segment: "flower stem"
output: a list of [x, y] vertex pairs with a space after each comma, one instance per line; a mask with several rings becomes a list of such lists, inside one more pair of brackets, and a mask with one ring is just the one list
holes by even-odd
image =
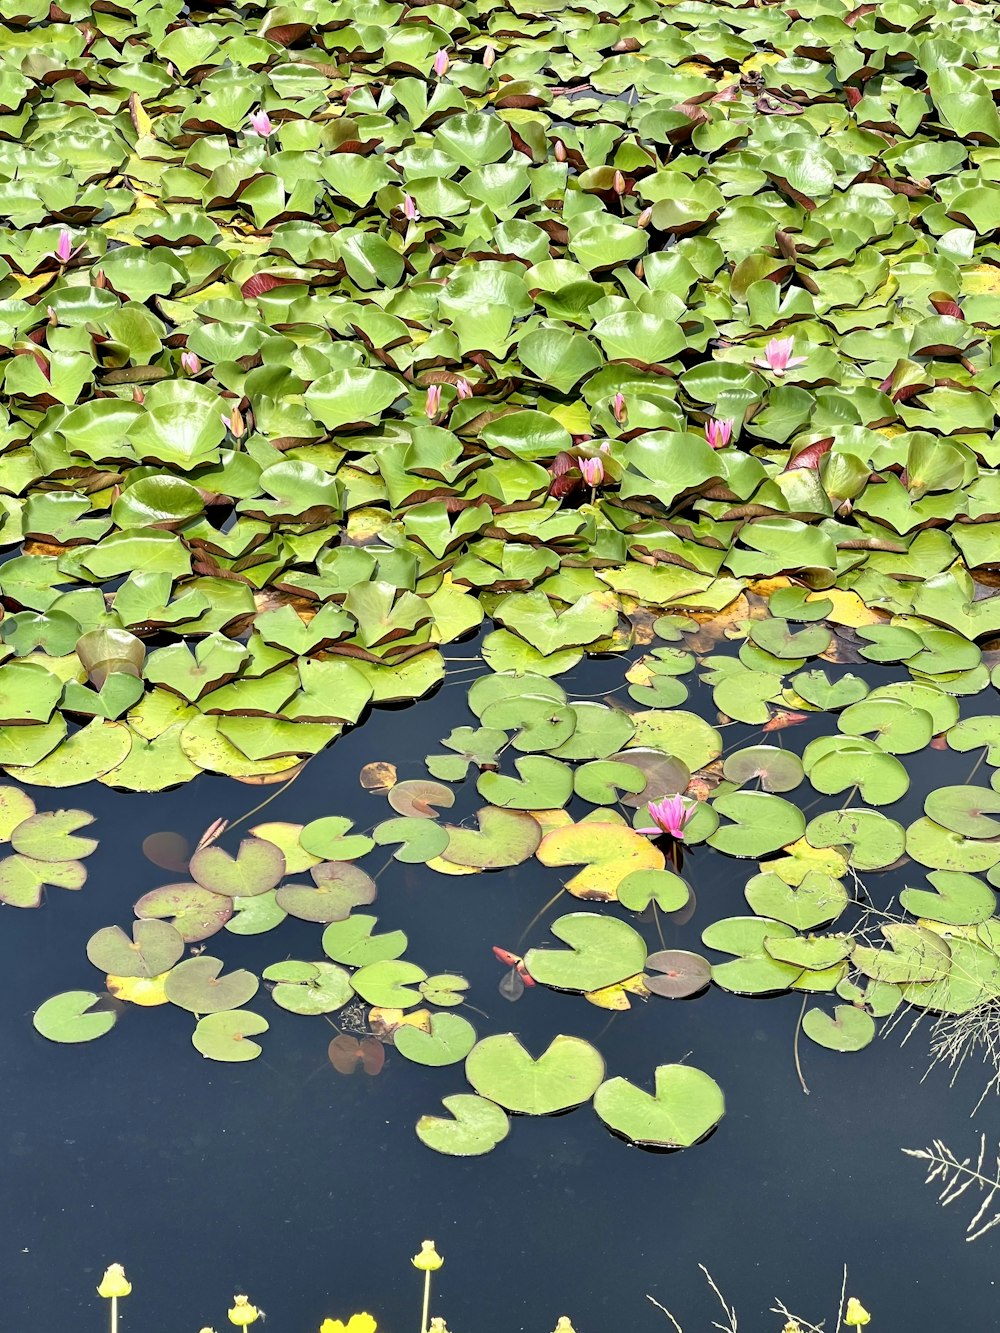
[[118, 1333], [118, 1298], [112, 1295], [111, 1302], [111, 1324], [110, 1333]]
[[[420, 1333], [427, 1333], [427, 1329], [429, 1316], [429, 1309], [431, 1278], [431, 1273], [429, 1269], [425, 1273], [425, 1277], [421, 1323], [421, 1329]], [[116, 1329], [111, 1332], [116, 1333]]]

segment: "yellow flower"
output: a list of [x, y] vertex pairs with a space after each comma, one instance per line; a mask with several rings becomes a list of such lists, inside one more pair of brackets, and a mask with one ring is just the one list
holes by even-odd
[[563, 1315], [559, 1317], [554, 1333], [575, 1333], [575, 1330], [568, 1316]]
[[111, 1298], [126, 1297], [131, 1293], [132, 1287], [126, 1277], [123, 1266], [119, 1264], [112, 1264], [106, 1270], [97, 1291], [98, 1295], [104, 1298]]
[[431, 1319], [427, 1333], [448, 1333], [444, 1319], [440, 1317], [435, 1317]]
[[783, 1328], [782, 1333], [802, 1333], [801, 1325], [796, 1320], [789, 1320]]
[[319, 1333], [375, 1333], [377, 1326], [376, 1320], [366, 1312], [351, 1315], [346, 1325], [341, 1320], [325, 1319], [320, 1327]]
[[251, 1304], [247, 1295], [239, 1294], [233, 1297], [234, 1305], [228, 1312], [229, 1321], [236, 1326], [245, 1327], [257, 1321], [259, 1317], [259, 1313], [256, 1307]]
[[437, 1253], [433, 1240], [423, 1240], [421, 1252], [412, 1259], [412, 1265], [421, 1271], [428, 1272], [437, 1271], [443, 1265], [444, 1259]]
[[845, 1325], [849, 1327], [861, 1327], [867, 1325], [871, 1319], [871, 1315], [855, 1297], [850, 1297], [848, 1302], [844, 1320]]

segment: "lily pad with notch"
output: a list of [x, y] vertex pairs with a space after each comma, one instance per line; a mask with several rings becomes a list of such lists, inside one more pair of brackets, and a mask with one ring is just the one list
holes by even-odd
[[322, 862], [310, 870], [315, 888], [297, 884], [284, 884], [276, 892], [276, 903], [288, 914], [301, 920], [323, 923], [339, 921], [348, 917], [354, 907], [366, 905], [375, 900], [377, 890], [375, 882], [366, 872], [348, 862]]
[[558, 918], [550, 927], [552, 935], [568, 945], [568, 949], [531, 948], [525, 957], [525, 967], [536, 982], [559, 990], [585, 992], [594, 991], [614, 984], [642, 972], [646, 959], [646, 945], [641, 935], [625, 922], [595, 913], [576, 912]]
[[242, 840], [235, 857], [217, 844], [211, 844], [196, 851], [190, 860], [189, 871], [193, 879], [205, 889], [224, 896], [246, 898], [269, 892], [280, 884], [286, 868], [284, 855], [274, 843], [255, 837]]
[[496, 1103], [475, 1094], [454, 1094], [443, 1099], [442, 1104], [451, 1117], [424, 1115], [417, 1121], [416, 1134], [426, 1146], [445, 1155], [459, 1157], [480, 1156], [490, 1151], [508, 1136], [510, 1123], [508, 1116]]
[[223, 961], [206, 955], [202, 955], [179, 962], [170, 972], [165, 982], [165, 992], [170, 1002], [200, 1016], [238, 1008], [247, 1003], [258, 991], [259, 979], [251, 972], [242, 969], [223, 974]]
[[550, 1115], [579, 1106], [592, 1097], [604, 1079], [605, 1065], [600, 1053], [588, 1042], [572, 1036], [557, 1035], [537, 1059], [533, 1058], [513, 1033], [491, 1035], [479, 1041], [467, 1057], [465, 1071], [468, 1081], [480, 1095], [509, 1111], [529, 1115]]
[[721, 1087], [709, 1075], [691, 1066], [680, 1064], [659, 1065], [654, 1073], [655, 1093], [651, 1095], [622, 1077], [616, 1077], [603, 1083], [594, 1096], [594, 1110], [610, 1130], [638, 1146], [663, 1149], [689, 1148], [706, 1137], [718, 1124], [725, 1112], [725, 1102]]

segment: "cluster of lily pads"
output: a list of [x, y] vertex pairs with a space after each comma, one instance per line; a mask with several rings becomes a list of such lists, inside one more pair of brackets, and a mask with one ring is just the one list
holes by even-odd
[[[365, 1018], [331, 1042], [330, 1059], [341, 1072], [379, 1072], [385, 1042], [419, 1065], [463, 1064], [473, 1091], [444, 1098], [451, 1118], [423, 1117], [417, 1132], [434, 1149], [466, 1155], [488, 1151], [508, 1133], [507, 1113], [547, 1114], [593, 1100], [601, 1119], [632, 1142], [659, 1147], [691, 1146], [714, 1128], [723, 1113], [722, 1094], [712, 1077], [688, 1066], [660, 1065], [654, 1095], [621, 1079], [604, 1080], [604, 1060], [590, 1043], [562, 1034], [535, 1060], [512, 1033], [484, 1036], [459, 1012], [468, 984], [460, 975], [430, 973], [407, 958], [403, 931], [377, 932], [376, 881], [357, 863], [387, 846], [395, 860], [451, 877], [504, 870], [530, 861], [564, 871], [563, 891], [588, 906], [537, 928], [556, 942], [507, 959], [530, 981], [621, 1012], [642, 998], [688, 999], [714, 986], [737, 995], [827, 995], [835, 1007], [804, 1009], [803, 1030], [817, 1044], [840, 1051], [861, 1049], [899, 1005], [955, 1016], [1000, 997], [1000, 925], [993, 885], [1000, 886], [1000, 788], [971, 782], [983, 762], [1000, 767], [1000, 716], [960, 716], [960, 698], [989, 684], [980, 648], [952, 630], [922, 630], [874, 614], [853, 594], [823, 595], [780, 579], [748, 587], [730, 617], [635, 619], [650, 651], [626, 668], [629, 703], [571, 697], [552, 675], [488, 672], [468, 687], [469, 723], [455, 727], [426, 761], [429, 778], [399, 781], [391, 764], [368, 765], [361, 782], [393, 812], [364, 833], [336, 815], [307, 824], [261, 823], [232, 855], [210, 834], [187, 865], [189, 880], [152, 890], [136, 902], [132, 939], [116, 925], [96, 932], [87, 949], [112, 998], [141, 1005], [172, 1003], [196, 1015], [193, 1044], [204, 1056], [229, 1062], [254, 1059], [268, 1020], [244, 1007], [259, 992], [259, 978], [200, 952], [213, 935], [265, 933], [290, 917], [320, 924], [322, 957], [279, 961], [261, 973], [275, 1004], [302, 1015], [332, 1015], [360, 1001]], [[705, 924], [700, 940], [718, 961], [687, 950], [648, 947], [658, 914], [689, 915], [700, 860], [714, 853], [756, 864], [744, 885], [747, 913]], [[910, 786], [904, 759], [931, 746], [979, 755], [968, 782], [927, 791], [923, 815], [904, 827], [885, 812]], [[39, 1031], [56, 1041], [85, 1041], [111, 1030], [118, 1008], [92, 991], [74, 991], [45, 1002], [34, 1018]], [[723, 731], [681, 705], [694, 669], [713, 691], [721, 725], [758, 728], [758, 738], [724, 749]], [[908, 864], [921, 871], [901, 893], [895, 917], [877, 910], [866, 883], [871, 874]], [[809, 715], [835, 718], [837, 732], [810, 740], [798, 754], [786, 741]], [[905, 664], [910, 679], [872, 688], [850, 666]], [[651, 808], [666, 797], [678, 800], [684, 814], [670, 837], [649, 826]], [[822, 800], [847, 793], [841, 805], [808, 815], [787, 797], [806, 782]], [[471, 821], [447, 823], [447, 812], [473, 789], [482, 804]], [[715, 651], [726, 638], [740, 645], [735, 655]]]
[[492, 618], [485, 657], [498, 670], [558, 672], [592, 648], [628, 646], [633, 604], [721, 611], [748, 578], [794, 572], [808, 584], [853, 589], [870, 605], [975, 638], [1000, 631], [998, 604], [978, 598], [971, 573], [994, 565], [1000, 521], [991, 329], [1000, 313], [993, 221], [1000, 128], [990, 73], [1000, 62], [993, 9], [932, 2], [860, 11], [845, 0], [807, 0], [794, 11], [685, 1], [664, 12], [644, 0], [499, 14], [466, 3], [409, 10], [385, 0], [183, 10], [175, 0], [54, 9], [29, 0], [7, 7], [0, 115], [0, 353], [5, 399], [0, 446], [0, 597], [0, 765], [21, 782], [157, 790], [207, 770], [243, 778], [290, 771], [379, 701], [419, 698], [443, 678], [441, 646]]

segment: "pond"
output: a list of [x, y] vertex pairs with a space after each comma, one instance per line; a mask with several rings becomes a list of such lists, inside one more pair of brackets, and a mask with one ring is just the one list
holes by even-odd
[[[455, 1333], [635, 1330], [827, 1332], [991, 1326], [1000, 1199], [1000, 820], [1000, 249], [999, 7], [936, 0], [755, 2], [290, 0], [196, 6], [180, 0], [0, 0], [0, 978], [8, 1223], [0, 1256], [4, 1318], [22, 1333], [59, 1327], [194, 1330], [259, 1324], [305, 1333], [367, 1309], [385, 1333], [430, 1333], [413, 1256], [432, 1237], [445, 1259], [430, 1301]], [[108, 1310], [96, 1288], [108, 1264], [124, 1263], [135, 1290]]]
[[[463, 1162], [429, 1152], [413, 1134], [416, 1120], [465, 1084], [460, 1073], [412, 1064], [391, 1049], [379, 1077], [337, 1075], [328, 1062], [326, 1021], [284, 1012], [261, 994], [252, 1007], [269, 1019], [262, 1058], [240, 1066], [204, 1061], [191, 1047], [192, 1020], [178, 1008], [128, 1009], [107, 1038], [78, 1046], [53, 1047], [30, 1029], [30, 1008], [51, 989], [94, 984], [83, 951], [92, 932], [112, 921], [127, 922], [134, 900], [173, 877], [142, 855], [148, 836], [171, 829], [193, 842], [216, 819], [236, 820], [273, 792], [208, 775], [156, 797], [87, 787], [72, 794], [96, 816], [97, 850], [87, 859], [88, 883], [79, 894], [52, 890], [43, 911], [5, 913], [4, 982], [11, 1017], [4, 1029], [6, 1175], [13, 1200], [3, 1277], [9, 1316], [25, 1331], [67, 1321], [96, 1326], [93, 1288], [108, 1259], [125, 1259], [136, 1286], [126, 1326], [196, 1328], [224, 1319], [231, 1289], [246, 1290], [279, 1328], [312, 1328], [331, 1313], [373, 1309], [385, 1329], [412, 1327], [420, 1289], [407, 1261], [426, 1232], [445, 1256], [435, 1302], [455, 1329], [550, 1329], [564, 1312], [582, 1329], [626, 1325], [654, 1331], [666, 1322], [646, 1294], [668, 1305], [690, 1329], [719, 1314], [697, 1267], [705, 1264], [727, 1298], [755, 1323], [776, 1297], [818, 1319], [835, 1313], [844, 1263], [854, 1291], [893, 1328], [982, 1319], [993, 1301], [989, 1238], [968, 1246], [957, 1207], [942, 1217], [916, 1163], [899, 1151], [941, 1138], [963, 1156], [974, 1153], [991, 1111], [967, 1118], [983, 1087], [982, 1067], [968, 1067], [952, 1090], [940, 1067], [927, 1078], [929, 1020], [910, 1032], [917, 1011], [862, 1051], [845, 1055], [794, 1039], [800, 1004], [796, 996], [750, 999], [714, 987], [688, 1002], [650, 998], [616, 1014], [542, 986], [528, 987], [515, 1007], [500, 995], [495, 943], [522, 951], [553, 939], [550, 933], [552, 873], [534, 862], [458, 879], [392, 861], [378, 876], [379, 924], [406, 931], [409, 956], [468, 977], [472, 1020], [482, 1034], [513, 1029], [536, 1054], [560, 1031], [594, 1042], [612, 1072], [647, 1086], [650, 1064], [685, 1061], [711, 1073], [725, 1090], [726, 1118], [702, 1147], [663, 1155], [626, 1147], [587, 1107], [556, 1117], [517, 1117], [501, 1149]], [[254, 819], [307, 824], [336, 810], [364, 829], [386, 816], [385, 795], [363, 790], [357, 777], [374, 756], [397, 765], [399, 780], [420, 776], [444, 729], [467, 722], [467, 672], [455, 662], [456, 679], [423, 704], [379, 712], [316, 759]], [[693, 846], [682, 867], [696, 894], [697, 908], [636, 923], [650, 946], [696, 950], [709, 922], [744, 912], [745, 863]], [[213, 954], [258, 972], [282, 958], [317, 957], [317, 925], [289, 919], [273, 934], [211, 941]], [[939, 750], [911, 767], [912, 791], [891, 812], [904, 823], [920, 814], [924, 788], [964, 781], [970, 756]], [[561, 679], [569, 695], [618, 701], [627, 658], [588, 661]], [[876, 904], [885, 907], [913, 875], [911, 867], [864, 877]], [[783, 744], [797, 752], [824, 731], [822, 714], [783, 733]], [[730, 753], [760, 739], [759, 728], [737, 723], [723, 732]], [[711, 690], [692, 681], [692, 705], [711, 715]], [[452, 815], [462, 819], [477, 803], [464, 793]], [[480, 640], [453, 650], [475, 665]], [[891, 672], [856, 666], [875, 686]], [[809, 1096], [796, 1074], [796, 1045]]]

